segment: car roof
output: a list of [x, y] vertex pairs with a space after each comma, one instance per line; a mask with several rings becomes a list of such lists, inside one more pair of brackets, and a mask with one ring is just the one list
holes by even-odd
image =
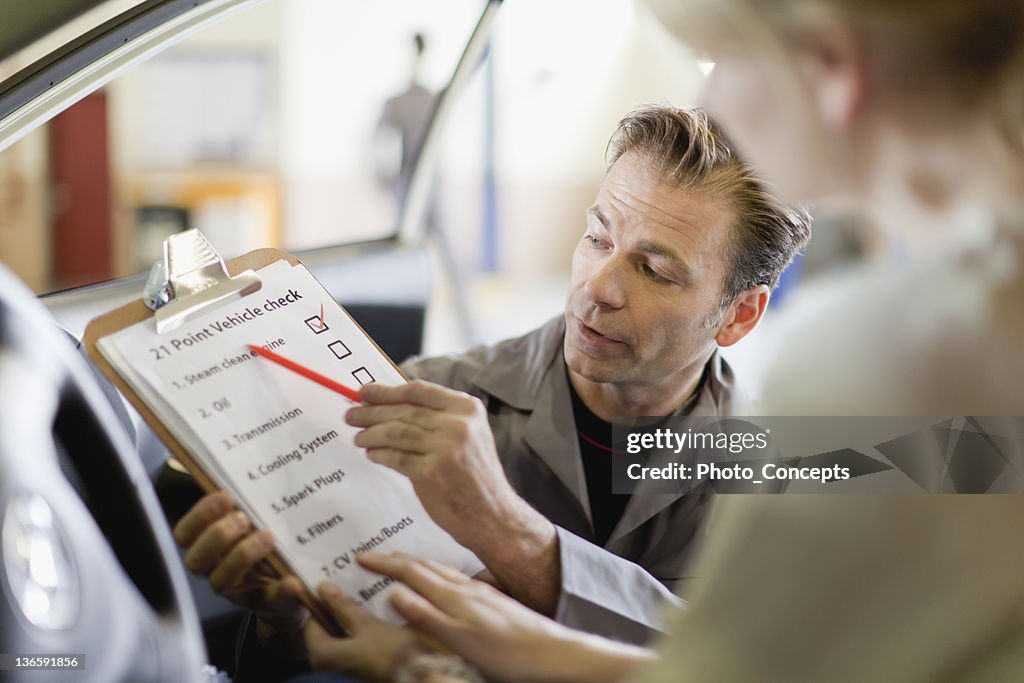
[[150, 57], [193, 32], [233, 12], [263, 0], [45, 0], [5, 0], [0, 15], [0, 76], [5, 77], [0, 83], [0, 150], [4, 149], [76, 102], [103, 86], [131, 66]]
[[5, 59], [71, 21], [87, 11], [105, 2], [105, 0], [47, 0], [43, 2], [36, 0], [5, 0], [4, 21], [0, 22], [0, 60]]

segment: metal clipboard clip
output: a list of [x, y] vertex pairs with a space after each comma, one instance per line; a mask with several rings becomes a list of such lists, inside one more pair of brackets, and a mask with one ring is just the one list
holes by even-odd
[[167, 237], [163, 244], [164, 260], [154, 264], [143, 293], [143, 302], [155, 312], [156, 332], [162, 334], [174, 330], [186, 322], [218, 306], [241, 298], [259, 290], [262, 285], [260, 278], [253, 270], [247, 270], [233, 277], [228, 274], [225, 262], [202, 233], [195, 228]]

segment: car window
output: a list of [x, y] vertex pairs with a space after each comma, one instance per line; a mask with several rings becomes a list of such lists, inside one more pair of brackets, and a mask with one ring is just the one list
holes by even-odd
[[92, 283], [145, 270], [160, 257], [164, 237], [192, 226], [201, 229], [226, 258], [265, 245], [297, 250], [389, 237], [397, 231], [397, 207], [404, 193], [403, 167], [413, 152], [409, 139], [419, 134], [478, 17], [481, 3], [468, 0], [427, 5], [413, 0], [392, 0], [382, 3], [329, 0], [274, 0], [250, 6], [192, 35], [131, 69], [0, 154], [0, 259], [39, 293]]

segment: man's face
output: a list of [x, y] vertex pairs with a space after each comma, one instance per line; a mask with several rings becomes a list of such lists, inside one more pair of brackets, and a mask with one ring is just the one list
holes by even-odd
[[717, 329], [704, 327], [702, 323], [716, 312], [729, 262], [729, 235], [734, 216], [724, 201], [667, 186], [632, 152], [619, 158], [605, 177], [594, 205], [588, 210], [586, 230], [574, 252], [570, 288], [565, 309], [566, 329], [564, 352], [569, 369], [594, 382], [659, 385], [673, 380], [695, 364], [704, 362], [713, 345]]

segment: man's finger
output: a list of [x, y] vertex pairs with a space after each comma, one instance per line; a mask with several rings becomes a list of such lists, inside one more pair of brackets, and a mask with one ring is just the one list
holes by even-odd
[[235, 512], [216, 521], [204, 530], [191, 546], [185, 556], [184, 561], [187, 568], [194, 573], [206, 576], [230, 550], [233, 546], [250, 532], [251, 526], [246, 516], [241, 512]]
[[377, 448], [389, 448], [416, 453], [427, 453], [441, 450], [436, 433], [402, 421], [390, 421], [364, 429], [357, 433], [354, 440], [355, 445], [366, 449]]
[[224, 492], [218, 492], [204, 497], [191, 508], [179, 521], [173, 531], [176, 543], [183, 548], [189, 548], [207, 527], [234, 509], [234, 504], [230, 496]]
[[286, 598], [294, 600], [298, 602], [302, 602], [306, 596], [306, 591], [300, 579], [296, 575], [291, 575], [275, 583], [275, 589], [267, 596], [270, 600], [274, 601]]
[[318, 593], [331, 613], [342, 627], [351, 635], [358, 635], [359, 627], [368, 616], [361, 608], [338, 587], [333, 583], [325, 581], [318, 586]]
[[273, 550], [274, 544], [272, 535], [267, 530], [262, 530], [249, 535], [234, 545], [208, 576], [209, 582], [215, 591], [222, 592], [239, 587], [252, 570], [256, 564], [266, 558]]
[[390, 387], [373, 383], [363, 386], [359, 392], [363, 402], [369, 405], [390, 404], [410, 404], [441, 411], [451, 411], [463, 414], [472, 406], [469, 395], [435, 384], [419, 380], [408, 383]]
[[368, 459], [373, 462], [391, 468], [408, 477], [411, 477], [415, 471], [417, 460], [424, 455], [395, 449], [387, 448], [374, 448], [367, 450]]
[[345, 415], [345, 419], [348, 424], [358, 427], [368, 427], [385, 422], [398, 421], [417, 426], [428, 431], [432, 431], [438, 428], [438, 418], [445, 414], [440, 411], [410, 404], [381, 404], [379, 405], [366, 405], [354, 407], [348, 410]]

